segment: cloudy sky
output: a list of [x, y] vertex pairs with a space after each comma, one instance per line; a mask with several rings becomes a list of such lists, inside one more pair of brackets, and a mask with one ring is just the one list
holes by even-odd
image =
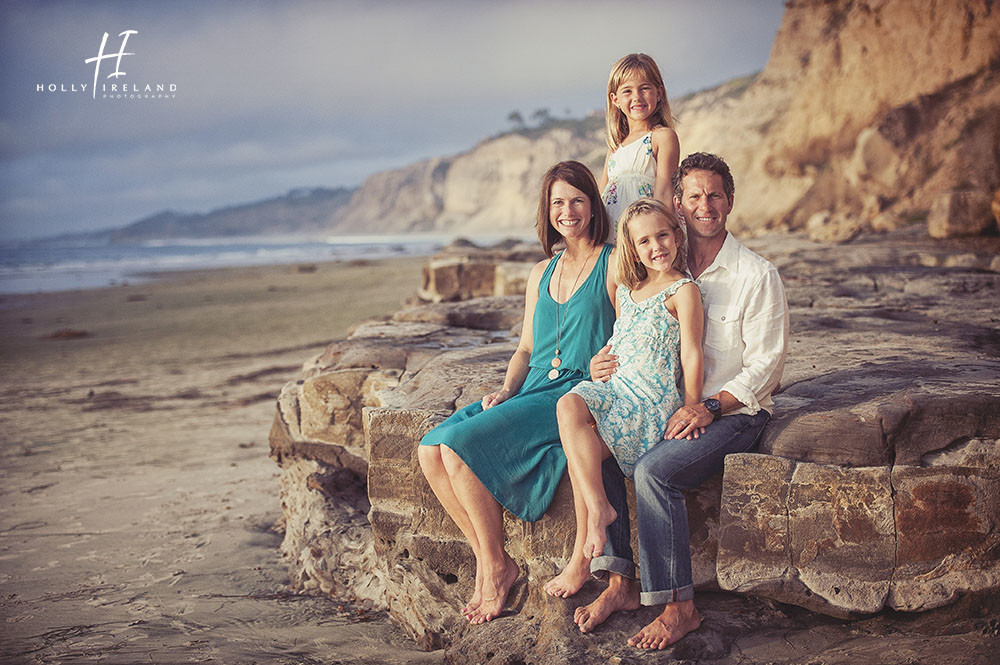
[[[672, 98], [763, 68], [783, 13], [782, 0], [661, 0], [657, 2], [480, 2], [459, 0], [334, 2], [307, 1], [4, 1], [0, 14], [0, 241], [122, 226], [165, 208], [192, 213], [278, 195], [296, 187], [358, 185], [369, 174], [435, 155], [459, 152], [509, 127], [507, 114], [546, 108], [554, 115], [580, 117], [602, 105], [610, 65], [621, 55], [635, 51], [650, 53], [659, 64]], [[116, 78], [116, 58], [86, 63], [99, 54], [103, 33], [109, 33], [103, 54], [118, 55], [125, 30], [131, 30]], [[130, 87], [122, 99], [110, 92], [124, 83]], [[134, 86], [143, 93], [148, 84], [155, 96], [135, 98]], [[157, 84], [165, 87], [168, 97], [155, 97]]]

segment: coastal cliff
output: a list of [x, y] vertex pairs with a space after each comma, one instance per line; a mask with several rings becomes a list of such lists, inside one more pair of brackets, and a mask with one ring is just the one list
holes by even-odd
[[559, 160], [574, 159], [585, 162], [596, 174], [604, 163], [602, 129], [593, 122], [578, 122], [528, 135], [512, 133], [484, 141], [468, 152], [456, 156], [431, 159], [401, 169], [383, 172], [369, 177], [354, 194], [337, 219], [336, 230], [340, 232], [363, 229], [369, 232], [414, 231], [456, 231], [465, 233], [509, 231], [522, 233], [531, 229], [536, 214], [538, 184], [547, 169]]
[[[889, 230], [917, 220], [926, 222], [933, 237], [996, 233], [996, 218], [989, 208], [1000, 186], [1000, 11], [991, 0], [902, 2], [898, 0], [790, 1], [765, 69], [758, 75], [673, 101], [683, 154], [705, 150], [725, 156], [735, 174], [738, 204], [730, 218], [734, 231], [755, 234], [770, 230], [807, 229], [817, 239], [845, 241], [862, 229]], [[336, 231], [367, 229], [374, 231], [427, 230], [473, 233], [529, 229], [534, 216], [537, 184], [546, 167], [562, 159], [578, 159], [599, 173], [606, 150], [600, 120], [530, 133], [512, 133], [484, 141], [465, 154], [429, 160], [371, 176], [354, 194], [336, 222]]]
[[[718, 126], [706, 133], [692, 113], [691, 135], [685, 139], [692, 148], [711, 145], [727, 155], [734, 147], [743, 153], [737, 167], [744, 196], [739, 207], [743, 226], [804, 228], [811, 224], [814, 235], [825, 227], [830, 240], [845, 240], [858, 228], [893, 229], [912, 219], [927, 219], [932, 236], [971, 235], [996, 229], [988, 205], [1000, 185], [1000, 15], [991, 0], [901, 2], [897, 0], [828, 2], [808, 0], [789, 3], [767, 66], [743, 97], [722, 114], [731, 130], [718, 136]], [[975, 197], [975, 206], [962, 222], [949, 225], [934, 215], [939, 199], [964, 191]]]

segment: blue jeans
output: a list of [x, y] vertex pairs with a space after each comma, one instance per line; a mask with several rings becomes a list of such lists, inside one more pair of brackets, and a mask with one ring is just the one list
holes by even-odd
[[[761, 409], [755, 416], [740, 414], [725, 416], [710, 424], [698, 439], [663, 440], [645, 453], [637, 462], [634, 475], [636, 499], [641, 590], [640, 601], [643, 605], [657, 605], [692, 599], [694, 594], [692, 578], [688, 522], [683, 490], [694, 489], [721, 470], [726, 454], [746, 452], [754, 447], [771, 414]], [[630, 527], [624, 476], [613, 456], [603, 463], [602, 474], [607, 497], [619, 517], [607, 527], [607, 543], [602, 555], [591, 560], [591, 572], [601, 578], [611, 571], [635, 580], [635, 566], [630, 541]]]

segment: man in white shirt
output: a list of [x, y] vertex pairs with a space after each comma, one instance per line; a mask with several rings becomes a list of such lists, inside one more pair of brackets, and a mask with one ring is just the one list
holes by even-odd
[[[693, 489], [722, 469], [724, 455], [753, 450], [773, 407], [771, 396], [781, 379], [789, 328], [788, 309], [780, 277], [772, 264], [739, 243], [726, 229], [726, 220], [734, 201], [734, 183], [728, 165], [716, 155], [696, 152], [683, 160], [674, 175], [674, 203], [686, 221], [689, 272], [703, 291], [706, 318], [704, 346], [705, 372], [702, 403], [679, 408], [668, 420], [664, 440], [649, 450], [635, 465], [635, 482], [641, 591], [636, 579], [623, 474], [612, 456], [602, 466], [606, 495], [619, 516], [607, 529], [608, 542], [602, 555], [591, 560], [591, 573], [609, 580], [609, 586], [593, 603], [576, 609], [574, 619], [581, 631], [588, 632], [617, 610], [665, 604], [664, 612], [628, 641], [634, 647], [663, 649], [698, 627], [702, 621], [694, 605], [687, 515], [682, 490]], [[605, 381], [617, 365], [614, 356], [604, 349], [591, 362], [592, 379]]]

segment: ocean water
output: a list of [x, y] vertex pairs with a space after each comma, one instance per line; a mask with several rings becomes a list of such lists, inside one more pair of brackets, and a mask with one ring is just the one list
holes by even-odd
[[140, 283], [152, 279], [151, 273], [185, 270], [245, 266], [304, 263], [337, 260], [374, 259], [396, 256], [419, 256], [432, 254], [454, 239], [454, 235], [411, 235], [393, 236], [342, 236], [323, 241], [304, 242], [296, 240], [282, 241], [269, 238], [172, 240], [133, 246], [119, 246], [103, 244], [44, 244], [40, 243], [0, 244], [0, 293], [11, 294], [71, 290]]

